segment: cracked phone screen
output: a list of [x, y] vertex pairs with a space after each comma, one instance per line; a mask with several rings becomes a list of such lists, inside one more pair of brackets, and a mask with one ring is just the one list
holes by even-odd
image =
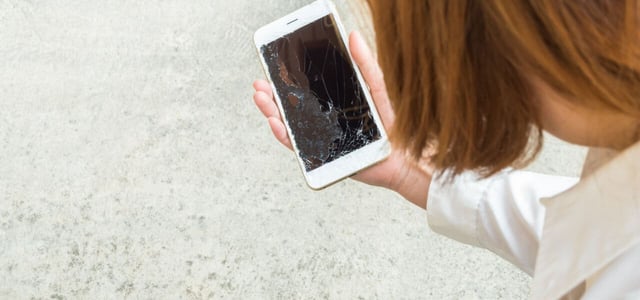
[[361, 86], [332, 15], [328, 15], [261, 47], [261, 52], [267, 62], [268, 70], [282, 104], [286, 121], [290, 127], [293, 139], [306, 170], [310, 171], [363, 147], [381, 138], [380, 132], [375, 123]]

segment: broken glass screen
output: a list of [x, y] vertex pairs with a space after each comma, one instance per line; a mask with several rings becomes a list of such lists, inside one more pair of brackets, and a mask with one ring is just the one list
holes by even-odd
[[270, 75], [280, 99], [296, 145], [308, 172], [380, 139], [380, 132], [375, 123], [361, 86], [351, 63], [345, 46], [340, 37], [332, 15], [327, 15], [260, 48], [267, 63]]

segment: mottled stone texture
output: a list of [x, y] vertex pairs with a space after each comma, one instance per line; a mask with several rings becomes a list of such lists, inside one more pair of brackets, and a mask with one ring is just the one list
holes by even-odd
[[[320, 192], [312, 192], [305, 185], [293, 155], [276, 143], [251, 99], [251, 80], [263, 76], [252, 43], [252, 31], [307, 1], [192, 0], [84, 1], [0, 1], [0, 299], [96, 299], [119, 298], [139, 299], [272, 298], [467, 298], [524, 298], [528, 292], [529, 278], [488, 252], [461, 245], [429, 232], [424, 213], [390, 192], [346, 181]], [[576, 174], [584, 151], [553, 144], [534, 168], [551, 173]], [[356, 23], [345, 13], [349, 29]], [[337, 2], [341, 10], [347, 9], [346, 0]]]

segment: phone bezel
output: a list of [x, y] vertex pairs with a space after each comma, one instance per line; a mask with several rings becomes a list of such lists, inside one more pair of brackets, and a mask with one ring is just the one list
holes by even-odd
[[285, 125], [289, 137], [293, 136], [288, 120], [285, 115], [281, 100], [276, 92], [275, 86], [269, 73], [267, 64], [260, 50], [262, 46], [328, 15], [332, 14], [338, 28], [340, 40], [344, 43], [350, 58], [350, 62], [354, 69], [358, 80], [361, 86], [375, 123], [380, 132], [380, 139], [350, 153], [310, 171], [306, 170], [298, 149], [293, 138], [291, 141], [298, 163], [309, 187], [315, 190], [321, 189], [352, 175], [361, 170], [385, 159], [391, 153], [387, 135], [368, 88], [358, 67], [354, 62], [349, 49], [344, 28], [333, 3], [327, 0], [318, 0], [258, 29], [254, 35], [254, 41], [265, 73], [270, 82], [279, 111]]

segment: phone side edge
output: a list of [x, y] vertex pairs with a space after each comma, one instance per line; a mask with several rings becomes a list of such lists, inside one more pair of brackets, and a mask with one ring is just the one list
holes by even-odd
[[381, 132], [381, 136], [388, 139], [388, 134], [385, 128], [372, 95], [371, 96], [370, 88], [364, 77], [351, 52], [349, 40], [349, 35], [344, 27], [343, 23], [335, 5], [331, 0], [323, 0], [329, 4], [328, 5], [331, 14], [333, 14], [338, 28], [339, 34], [344, 44], [350, 58], [350, 62], [356, 73], [358, 80], [361, 84], [366, 99], [369, 105], [375, 122]]

